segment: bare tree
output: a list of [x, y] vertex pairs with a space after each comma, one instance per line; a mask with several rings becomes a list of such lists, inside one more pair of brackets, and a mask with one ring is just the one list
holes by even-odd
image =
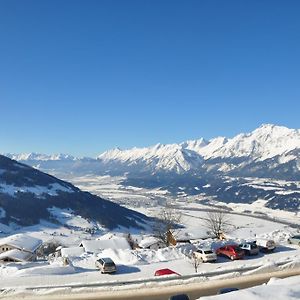
[[177, 211], [173, 208], [167, 203], [164, 206], [161, 210], [158, 216], [158, 220], [154, 227], [154, 232], [155, 236], [165, 243], [167, 245], [173, 244], [177, 242], [174, 240], [178, 234], [180, 229], [180, 224], [182, 217], [182, 213]]
[[223, 211], [209, 211], [204, 219], [204, 225], [213, 236], [219, 239], [221, 239], [222, 235], [228, 232], [229, 231], [232, 224], [229, 217], [227, 213]]
[[133, 239], [132, 235], [129, 233], [125, 234], [124, 235], [124, 236], [129, 244], [131, 248], [132, 249], [136, 249], [138, 245], [137, 241]]
[[49, 255], [55, 252], [56, 250], [59, 246], [63, 247], [63, 246], [59, 241], [55, 240], [51, 240], [44, 243], [42, 245], [37, 251], [37, 256], [41, 258], [45, 258]]
[[193, 253], [191, 257], [190, 258], [190, 262], [193, 266], [196, 274], [198, 271], [198, 267], [199, 269], [200, 264], [202, 264], [202, 260], [201, 260]]

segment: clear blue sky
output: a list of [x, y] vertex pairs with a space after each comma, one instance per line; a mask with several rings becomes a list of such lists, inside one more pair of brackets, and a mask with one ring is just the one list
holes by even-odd
[[0, 152], [18, 152], [67, 153], [78, 155], [95, 155], [105, 150], [118, 146], [123, 148], [175, 142], [202, 137], [209, 138], [222, 135], [230, 137], [240, 132], [249, 132], [264, 123], [272, 123], [300, 129], [300, 1], [252, 0], [223, 1], [125, 0], [92, 1], [60, 0], [0, 0]]

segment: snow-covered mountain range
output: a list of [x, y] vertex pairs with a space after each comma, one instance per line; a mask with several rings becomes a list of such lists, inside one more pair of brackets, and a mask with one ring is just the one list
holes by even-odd
[[[145, 168], [151, 169], [154, 172], [159, 171], [182, 173], [203, 171], [200, 167], [211, 163], [217, 164], [219, 168], [213, 167], [221, 172], [226, 172], [232, 169], [243, 167], [245, 163], [256, 162], [256, 165], [262, 162], [266, 162], [271, 159], [278, 160], [277, 165], [284, 164], [299, 158], [300, 142], [300, 130], [290, 129], [284, 127], [267, 124], [262, 126], [250, 133], [246, 134], [240, 134], [231, 139], [223, 137], [218, 137], [208, 141], [202, 139], [184, 142], [180, 144], [163, 145], [159, 144], [148, 148], [135, 148], [127, 150], [114, 149], [103, 153], [97, 158], [104, 164], [109, 164], [116, 163], [130, 167], [131, 166], [141, 165]], [[299, 170], [299, 159], [296, 164], [298, 172]], [[211, 166], [204, 169], [209, 172]]]
[[[34, 153], [24, 154], [3, 154], [9, 157], [16, 160], [27, 163], [37, 168], [55, 170], [59, 169], [58, 165], [64, 168], [67, 163], [67, 172], [70, 169], [75, 172], [86, 172], [86, 166], [91, 172], [100, 173], [111, 167], [113, 170], [122, 172], [123, 167], [127, 168], [126, 172], [138, 168], [143, 171], [152, 172], [174, 172], [178, 174], [203, 171], [201, 167], [212, 162], [218, 166], [213, 169], [225, 173], [233, 169], [243, 169], [245, 163], [254, 162], [257, 167], [261, 162], [270, 163], [270, 160], [276, 161], [276, 166], [283, 165], [295, 160], [295, 172], [299, 171], [300, 129], [289, 129], [285, 127], [266, 124], [247, 134], [240, 134], [230, 139], [223, 137], [218, 137], [207, 141], [202, 138], [198, 140], [187, 141], [179, 144], [158, 144], [150, 147], [122, 150], [118, 148], [107, 151], [101, 154], [96, 158], [78, 158], [70, 155], [64, 154], [47, 155]], [[207, 166], [206, 171], [211, 170]], [[274, 163], [271, 167], [275, 167]]]
[[116, 228], [119, 226], [128, 227], [140, 227], [148, 218], [143, 215], [112, 202], [82, 191], [71, 184], [23, 164], [19, 163], [4, 156], [0, 155], [0, 224], [28, 226], [38, 224], [42, 220], [58, 223], [62, 216], [66, 214], [81, 217], [97, 227], [106, 228]]
[[[69, 155], [53, 155], [47, 156], [39, 154], [18, 155], [12, 154], [5, 154], [8, 156], [47, 172], [64, 176], [67, 172], [76, 175], [92, 174], [101, 175], [126, 175], [127, 179], [124, 184], [146, 187], [158, 187], [165, 188], [174, 193], [182, 192], [183, 187], [186, 193], [202, 193], [216, 197], [221, 201], [244, 202], [251, 202], [260, 198], [267, 199], [272, 207], [278, 207], [288, 209], [294, 209], [299, 207], [298, 186], [294, 181], [300, 181], [300, 130], [269, 124], [264, 124], [252, 132], [238, 135], [232, 138], [218, 137], [208, 141], [202, 138], [198, 140], [187, 141], [179, 144], [159, 144], [149, 147], [124, 150], [118, 149], [112, 149], [101, 154], [96, 158], [76, 158]], [[281, 194], [276, 194], [276, 191], [251, 185], [251, 181], [258, 178], [272, 180], [293, 182], [288, 186], [295, 187], [290, 189], [285, 188]]]

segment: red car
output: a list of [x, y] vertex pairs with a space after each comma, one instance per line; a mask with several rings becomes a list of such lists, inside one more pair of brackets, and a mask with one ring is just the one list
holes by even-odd
[[181, 276], [181, 275], [174, 271], [167, 268], [166, 269], [162, 269], [156, 270], [154, 276], [172, 275], [174, 275]]
[[216, 254], [219, 255], [225, 256], [231, 259], [232, 260], [238, 259], [242, 259], [245, 255], [244, 249], [243, 251], [238, 245], [226, 245], [216, 250]]

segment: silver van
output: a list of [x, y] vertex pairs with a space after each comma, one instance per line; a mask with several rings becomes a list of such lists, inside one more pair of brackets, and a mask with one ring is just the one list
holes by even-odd
[[95, 265], [96, 267], [100, 269], [101, 273], [115, 273], [116, 271], [116, 266], [112, 259], [110, 258], [100, 258], [96, 260]]

